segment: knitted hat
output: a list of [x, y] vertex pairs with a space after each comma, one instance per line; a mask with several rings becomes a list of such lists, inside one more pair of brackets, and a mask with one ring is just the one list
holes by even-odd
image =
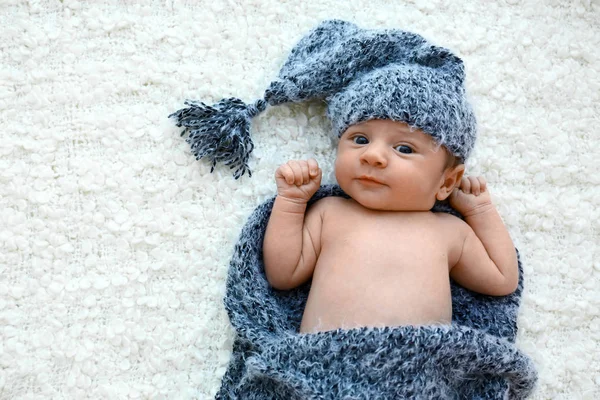
[[246, 172], [251, 176], [247, 161], [254, 146], [250, 137], [250, 119], [265, 110], [268, 104], [273, 106], [289, 102], [301, 102], [313, 99], [324, 99], [327, 103], [327, 114], [332, 123], [334, 134], [340, 137], [349, 126], [372, 119], [387, 119], [404, 122], [429, 134], [438, 144], [446, 146], [452, 154], [465, 162], [474, 147], [476, 136], [476, 119], [466, 96], [464, 84], [465, 74], [462, 60], [446, 49], [433, 45], [417, 34], [393, 29], [362, 29], [348, 21], [330, 20], [320, 24], [299, 41], [280, 70], [278, 79], [272, 81], [263, 98], [247, 105], [237, 98], [224, 99], [212, 106], [189, 100], [184, 103], [189, 106], [168, 116], [177, 118], [177, 126], [185, 127], [182, 135], [189, 131], [188, 141], [197, 159], [208, 157], [212, 163], [211, 173], [218, 161], [230, 166], [236, 179]]

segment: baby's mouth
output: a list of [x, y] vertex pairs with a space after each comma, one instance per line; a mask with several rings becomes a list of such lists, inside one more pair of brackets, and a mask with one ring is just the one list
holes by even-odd
[[383, 182], [371, 176], [364, 175], [357, 178], [357, 180], [361, 183], [367, 185], [385, 185]]

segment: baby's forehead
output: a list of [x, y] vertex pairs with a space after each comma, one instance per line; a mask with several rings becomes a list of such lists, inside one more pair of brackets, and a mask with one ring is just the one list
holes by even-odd
[[348, 128], [348, 130], [357, 130], [364, 129], [368, 130], [374, 134], [381, 133], [387, 133], [399, 136], [408, 136], [419, 139], [425, 142], [429, 142], [435, 144], [433, 137], [417, 127], [411, 126], [405, 122], [383, 119], [375, 119], [371, 120], [365, 121], [353, 125]]

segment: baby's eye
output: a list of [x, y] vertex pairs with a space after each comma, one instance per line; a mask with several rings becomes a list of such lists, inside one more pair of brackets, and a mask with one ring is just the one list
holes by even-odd
[[395, 149], [399, 152], [405, 154], [409, 154], [413, 153], [413, 149], [408, 146], [404, 145], [400, 145], [395, 147]]
[[362, 144], [366, 144], [368, 143], [368, 139], [367, 138], [363, 136], [358, 135], [352, 138], [354, 143], [362, 145]]

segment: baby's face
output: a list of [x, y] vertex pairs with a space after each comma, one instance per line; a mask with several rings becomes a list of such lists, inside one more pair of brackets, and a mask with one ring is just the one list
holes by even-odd
[[336, 178], [341, 188], [357, 202], [369, 209], [404, 211], [426, 211], [431, 209], [445, 182], [445, 173], [446, 153], [441, 147], [437, 148], [432, 137], [419, 130], [410, 131], [408, 124], [389, 120], [371, 120], [349, 127], [340, 138], [335, 165]]

